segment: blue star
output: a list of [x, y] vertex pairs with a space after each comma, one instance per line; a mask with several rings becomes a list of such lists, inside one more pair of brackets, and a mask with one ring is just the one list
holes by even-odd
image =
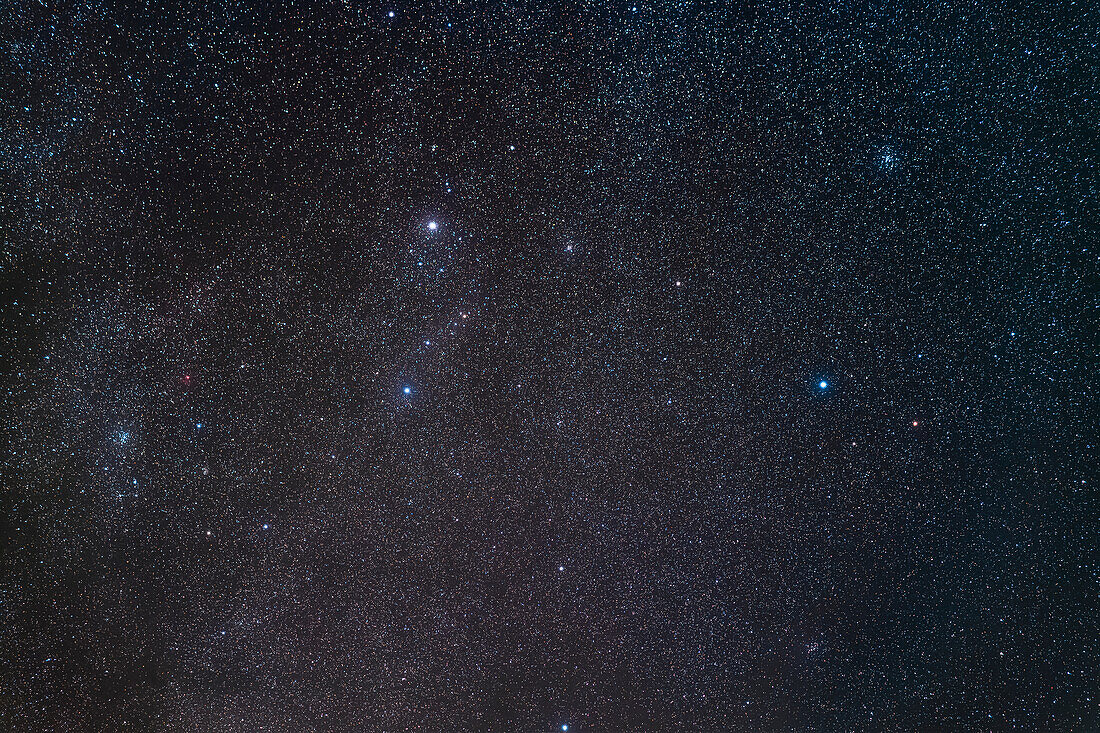
[[409, 386], [405, 386], [402, 391], [406, 395], [410, 395], [412, 392], [412, 388]]
[[201, 430], [203, 427], [203, 423], [199, 422], [197, 422], [196, 425], [196, 429]]
[[828, 388], [829, 384], [826, 380], [821, 380], [818, 385], [820, 389], [824, 390]]

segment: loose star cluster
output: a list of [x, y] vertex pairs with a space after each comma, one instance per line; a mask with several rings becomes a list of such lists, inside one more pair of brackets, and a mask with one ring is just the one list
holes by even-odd
[[2, 400], [6, 441], [0, 511], [0, 731], [427, 732], [1098, 731], [1094, 465], [1095, 457], [1096, 105], [1088, 4], [609, 2], [220, 2], [17, 0], [0, 4], [0, 231]]

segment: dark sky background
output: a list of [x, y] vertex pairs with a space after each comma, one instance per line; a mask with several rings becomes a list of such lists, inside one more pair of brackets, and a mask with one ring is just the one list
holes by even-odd
[[1096, 470], [1097, 34], [1087, 3], [673, 2], [148, 2], [13, 0], [0, 6], [0, 428], [5, 444], [0, 522], [0, 730], [203, 732], [1095, 731], [1099, 729]]

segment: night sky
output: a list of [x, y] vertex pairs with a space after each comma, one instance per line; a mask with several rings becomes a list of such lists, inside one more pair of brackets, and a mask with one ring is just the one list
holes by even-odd
[[978, 3], [461, 0], [436, 4], [10, 0], [0, 5], [0, 424], [4, 445], [0, 502], [0, 729], [5, 731], [436, 732], [1100, 731], [1096, 395], [1098, 37], [1090, 3]]

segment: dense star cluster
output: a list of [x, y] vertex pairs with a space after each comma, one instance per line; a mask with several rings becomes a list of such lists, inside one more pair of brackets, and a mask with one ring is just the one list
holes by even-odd
[[415, 732], [1098, 731], [1095, 339], [1097, 90], [1089, 4], [802, 2], [458, 0], [423, 5], [343, 1], [14, 0], [0, 4], [0, 404], [5, 447], [0, 515], [0, 729], [6, 731]]

